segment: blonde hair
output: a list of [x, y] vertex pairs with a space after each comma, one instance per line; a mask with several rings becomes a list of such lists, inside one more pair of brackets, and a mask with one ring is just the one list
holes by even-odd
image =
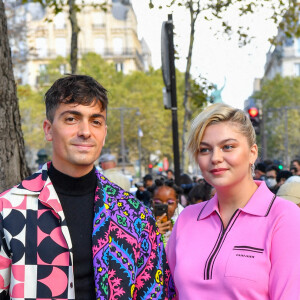
[[192, 122], [187, 143], [187, 149], [192, 158], [197, 162], [197, 158], [200, 144], [203, 138], [204, 133], [207, 126], [223, 122], [230, 122], [238, 126], [239, 132], [247, 138], [248, 143], [250, 147], [256, 144], [256, 136], [255, 131], [249, 118], [245, 113], [245, 112], [241, 110], [222, 103], [218, 103], [212, 105], [208, 107], [197, 116]]

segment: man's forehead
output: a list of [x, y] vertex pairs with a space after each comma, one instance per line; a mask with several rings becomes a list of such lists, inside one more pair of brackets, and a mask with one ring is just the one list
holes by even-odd
[[77, 103], [60, 103], [57, 110], [62, 111], [68, 110], [75, 111], [87, 111], [91, 110], [93, 113], [97, 112], [97, 111], [103, 115], [106, 115], [106, 111], [103, 107], [102, 103], [99, 101], [95, 101], [90, 104], [86, 105], [85, 105]]

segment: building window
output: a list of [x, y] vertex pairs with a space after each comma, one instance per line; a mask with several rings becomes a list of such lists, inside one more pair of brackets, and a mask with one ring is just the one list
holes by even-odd
[[123, 48], [123, 39], [121, 38], [114, 38], [113, 41], [113, 48], [114, 54], [122, 54]]
[[93, 12], [92, 17], [93, 23], [92, 23], [93, 28], [102, 28], [104, 27], [103, 14], [100, 12]]
[[116, 62], [115, 67], [117, 72], [122, 72], [123, 74], [124, 68], [123, 63], [121, 62], [117, 63]]
[[300, 63], [296, 63], [294, 66], [295, 66], [295, 76], [300, 76]]
[[47, 55], [47, 43], [46, 38], [37, 38], [36, 41], [36, 49], [38, 57], [46, 57]]
[[94, 41], [94, 47], [95, 53], [102, 55], [104, 54], [105, 44], [105, 42], [103, 38], [96, 38]]
[[66, 26], [65, 21], [65, 17], [63, 12], [61, 12], [57, 14], [54, 18], [54, 23], [55, 29], [65, 29]]
[[56, 38], [55, 41], [55, 47], [57, 56], [67, 57], [66, 56], [66, 39], [64, 38]]

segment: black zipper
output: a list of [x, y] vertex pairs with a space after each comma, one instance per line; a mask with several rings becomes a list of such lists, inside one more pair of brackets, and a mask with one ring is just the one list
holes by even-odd
[[[204, 276], [204, 280], [208, 280], [212, 279], [213, 264], [219, 252], [228, 233], [232, 227], [234, 223], [229, 227], [230, 224], [233, 219], [238, 212], [240, 213], [239, 209], [237, 209], [234, 213], [230, 219], [226, 228], [224, 228], [224, 225], [222, 220], [219, 214], [217, 213], [220, 219], [222, 227], [221, 228], [221, 236], [219, 233], [219, 236], [217, 240], [217, 246], [213, 248], [213, 249], [208, 258], [205, 265]], [[237, 218], [236, 216], [235, 221]]]

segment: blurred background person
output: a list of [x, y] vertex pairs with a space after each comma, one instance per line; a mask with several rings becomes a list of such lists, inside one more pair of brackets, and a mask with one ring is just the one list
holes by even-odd
[[298, 207], [300, 207], [300, 182], [286, 182], [288, 183], [284, 183], [279, 189], [277, 193], [277, 195], [285, 199], [293, 202], [293, 203], [297, 204]]
[[267, 166], [266, 171], [266, 180], [265, 180], [268, 187], [274, 194], [276, 194], [279, 188], [279, 186], [277, 180], [277, 176], [279, 172], [279, 170], [278, 166], [272, 164], [272, 165]]
[[299, 177], [300, 173], [300, 158], [294, 158], [296, 159], [292, 160], [291, 164], [291, 168], [295, 168], [296, 170], [295, 176], [296, 175], [298, 175]]
[[291, 172], [287, 170], [280, 170], [278, 173], [276, 178], [277, 184], [279, 187], [286, 182], [287, 179], [293, 175], [292, 172]]
[[175, 178], [174, 171], [170, 169], [169, 168], [166, 172], [167, 176], [167, 179], [170, 180], [175, 180]]
[[190, 191], [188, 195], [188, 204], [190, 205], [202, 202], [209, 200], [212, 196], [212, 186], [209, 184], [204, 180], [199, 180], [193, 187]]
[[260, 162], [255, 165], [254, 178], [256, 180], [260, 180], [265, 181], [266, 179], [266, 167], [264, 163], [262, 162]]
[[[154, 189], [152, 202], [154, 213], [155, 215], [155, 207], [158, 203], [158, 205], [163, 204], [167, 205], [167, 213], [157, 217], [157, 224], [160, 232], [163, 236], [165, 246], [173, 229], [173, 226], [179, 215], [183, 211], [184, 207], [179, 203], [179, 198], [182, 193], [182, 189], [175, 184], [173, 180], [165, 180], [162, 178], [160, 179], [156, 179]], [[164, 220], [167, 215], [167, 221]]]
[[147, 189], [147, 188], [151, 188], [154, 184], [153, 177], [151, 174], [146, 174], [143, 178], [144, 187]]
[[117, 164], [117, 162], [116, 157], [112, 154], [107, 153], [100, 156], [99, 161], [100, 166], [102, 170], [102, 172], [101, 173], [111, 181], [119, 186], [123, 189], [129, 192], [130, 190], [131, 184], [129, 178], [116, 168]]
[[136, 183], [135, 185], [137, 188], [137, 190], [135, 194], [136, 198], [140, 200], [145, 206], [150, 207], [151, 205], [151, 194], [145, 187], [143, 183]]
[[193, 180], [191, 178], [188, 174], [184, 173], [183, 172], [180, 176], [180, 181], [179, 179], [180, 184], [180, 188], [181, 186], [183, 192], [181, 196], [180, 197], [180, 202], [183, 207], [187, 206], [188, 204], [188, 195], [191, 189], [193, 188], [194, 184]]

